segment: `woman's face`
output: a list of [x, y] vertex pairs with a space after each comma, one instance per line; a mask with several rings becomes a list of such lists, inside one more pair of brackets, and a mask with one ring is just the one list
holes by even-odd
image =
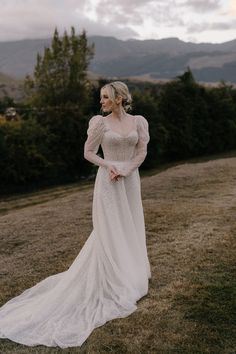
[[109, 98], [107, 89], [105, 88], [107, 87], [105, 87], [101, 89], [100, 98], [101, 96], [100, 102], [102, 106], [102, 110], [105, 112], [111, 112], [113, 109], [114, 104], [110, 98]]

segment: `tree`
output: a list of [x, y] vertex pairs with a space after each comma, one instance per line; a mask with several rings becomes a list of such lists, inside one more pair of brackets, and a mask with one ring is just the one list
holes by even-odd
[[10, 122], [6, 122], [0, 125], [0, 179], [1, 183], [0, 190], [2, 193], [9, 185], [13, 189], [20, 186], [24, 187], [31, 183], [38, 183], [50, 179], [54, 172], [53, 170], [54, 166], [50, 162], [50, 156], [51, 152], [50, 145], [52, 138], [47, 130], [39, 124], [34, 119], [29, 119], [25, 121], [23, 120], [14, 123]]
[[186, 71], [181, 75], [180, 75], [175, 78], [184, 84], [187, 85], [192, 85], [196, 83], [196, 82], [193, 75], [191, 70], [189, 66]]
[[15, 105], [14, 101], [11, 97], [7, 96], [4, 96], [4, 97], [0, 99], [0, 114], [5, 112], [6, 108], [10, 107], [14, 107]]
[[38, 122], [47, 129], [48, 133], [53, 137], [53, 145], [51, 149], [50, 161], [54, 167], [55, 175], [55, 179], [64, 180], [69, 180], [83, 174], [88, 168], [83, 156], [83, 147], [86, 136], [87, 118], [90, 109], [89, 105], [91, 98], [91, 86], [87, 78], [87, 70], [89, 62], [93, 56], [94, 48], [88, 45], [85, 30], [80, 35], [76, 35], [74, 28], [72, 26], [70, 35], [65, 31], [61, 39], [56, 28], [52, 39], [51, 46], [45, 49], [43, 55], [38, 54], [33, 77], [28, 76], [25, 81], [25, 88], [30, 97], [29, 101], [35, 109], [33, 114]]
[[25, 90], [30, 95], [31, 103], [37, 107], [45, 110], [50, 107], [61, 111], [61, 107], [68, 110], [78, 109], [81, 111], [85, 108], [89, 95], [89, 84], [87, 78], [87, 68], [89, 63], [93, 56], [94, 48], [88, 45], [87, 38], [84, 30], [80, 35], [76, 35], [74, 27], [72, 27], [70, 37], [65, 30], [63, 37], [61, 39], [56, 28], [53, 37], [50, 48], [45, 48], [43, 56], [37, 54], [37, 62], [35, 68], [33, 77], [27, 75], [25, 82]]
[[161, 163], [161, 157], [165, 151], [166, 137], [167, 133], [163, 125], [163, 119], [162, 115], [158, 112], [158, 99], [154, 93], [153, 95], [150, 91], [144, 92], [139, 92], [137, 89], [133, 94], [133, 114], [139, 114], [144, 116], [148, 120], [149, 126], [150, 138], [150, 142], [148, 145], [148, 153], [144, 163], [141, 167], [154, 167]]
[[208, 108], [205, 99], [206, 94], [205, 89], [196, 83], [189, 68], [184, 74], [180, 76], [174, 81], [167, 84], [160, 95], [159, 104], [159, 108], [160, 114], [164, 117], [163, 122], [164, 127], [167, 132], [167, 139], [165, 156], [170, 160], [202, 155], [207, 152], [209, 138], [208, 121]]
[[211, 132], [209, 142], [209, 152], [219, 152], [228, 151], [236, 148], [236, 107], [235, 103], [233, 99], [234, 91], [232, 87], [228, 86], [223, 83], [220, 87], [209, 90], [208, 91], [206, 96], [209, 114], [209, 131]]

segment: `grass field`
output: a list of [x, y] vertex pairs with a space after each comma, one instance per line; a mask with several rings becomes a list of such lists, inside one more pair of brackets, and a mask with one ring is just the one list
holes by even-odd
[[[81, 353], [96, 354], [100, 353], [169, 354], [198, 354], [202, 353], [223, 354], [231, 354], [236, 353], [236, 225], [236, 158], [232, 157], [204, 162], [182, 164], [153, 175], [142, 177], [142, 192], [146, 224], [148, 251], [152, 269], [149, 294], [139, 302], [137, 311], [127, 318], [114, 320], [95, 330], [81, 348], [62, 349], [39, 346], [31, 348], [5, 340], [0, 340], [0, 354], [72, 354]], [[93, 188], [91, 184], [55, 189], [16, 198], [9, 198], [0, 202], [0, 305], [47, 276], [67, 269], [77, 255], [92, 230], [91, 212]]]

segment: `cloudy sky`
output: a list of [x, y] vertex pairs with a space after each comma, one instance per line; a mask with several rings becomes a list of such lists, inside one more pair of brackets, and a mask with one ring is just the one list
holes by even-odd
[[51, 36], [55, 27], [62, 33], [65, 29], [69, 31], [72, 24], [79, 33], [84, 28], [88, 35], [94, 35], [113, 36], [123, 40], [132, 38], [141, 39], [158, 39], [170, 37], [177, 37], [185, 41], [202, 42], [211, 42], [216, 43], [236, 39], [236, 0], [0, 0], [0, 41], [15, 40], [29, 38], [46, 38]]

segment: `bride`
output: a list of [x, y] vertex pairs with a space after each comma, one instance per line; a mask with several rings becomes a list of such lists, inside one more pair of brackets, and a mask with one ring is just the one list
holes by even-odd
[[[85, 158], [99, 167], [95, 183], [93, 203], [93, 230], [79, 254], [68, 270], [48, 277], [9, 301], [0, 308], [0, 338], [7, 338], [13, 341], [30, 346], [43, 345], [51, 347], [56, 346], [63, 348], [81, 346], [95, 328], [110, 320], [128, 316], [136, 309], [136, 301], [148, 293], [148, 278], [150, 278], [150, 268], [147, 254], [144, 221], [138, 168], [145, 159], [149, 138], [147, 121], [144, 117], [131, 115], [126, 113], [131, 103], [131, 97], [127, 87], [124, 83], [117, 81], [105, 85], [101, 90], [101, 100], [102, 110], [109, 114], [104, 117], [100, 115], [95, 116], [89, 121], [88, 135], [85, 145], [84, 154]], [[104, 158], [97, 155], [98, 149], [101, 144]]]

